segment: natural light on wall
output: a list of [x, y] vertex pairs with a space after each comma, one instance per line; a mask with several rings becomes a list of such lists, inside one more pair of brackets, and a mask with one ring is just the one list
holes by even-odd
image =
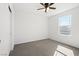
[[55, 50], [54, 56], [74, 56], [73, 50], [70, 49], [62, 46], [60, 45], [58, 45], [56, 51]]
[[71, 35], [71, 24], [72, 26], [71, 21], [71, 16], [69, 15], [65, 15], [67, 16], [61, 16], [58, 18], [58, 22], [59, 24], [58, 25], [59, 29], [59, 33], [63, 35]]

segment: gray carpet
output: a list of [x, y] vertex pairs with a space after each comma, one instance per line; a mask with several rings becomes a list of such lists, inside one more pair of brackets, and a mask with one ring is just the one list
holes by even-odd
[[[15, 46], [13, 51], [11, 51], [10, 56], [53, 56], [54, 55], [58, 45], [60, 45], [64, 47], [72, 50], [74, 54], [74, 56], [78, 56], [79, 52], [78, 54], [79, 50], [79, 49], [69, 46], [65, 44], [60, 43], [53, 40], [48, 39], [44, 39], [44, 40], [35, 41], [27, 43], [24, 43], [16, 45]], [[67, 52], [68, 52], [68, 51], [67, 50]]]

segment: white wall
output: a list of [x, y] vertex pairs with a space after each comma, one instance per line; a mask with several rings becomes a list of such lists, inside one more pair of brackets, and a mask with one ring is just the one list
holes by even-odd
[[12, 3], [9, 4], [11, 9], [12, 13], [10, 13], [10, 40], [11, 38], [10, 42], [11, 50], [15, 49], [14, 48], [14, 19], [15, 11]]
[[[48, 24], [49, 32], [49, 38], [63, 43], [68, 44], [72, 46], [78, 47], [79, 49], [79, 7], [75, 8], [74, 8], [70, 10], [66, 11], [56, 15], [49, 17], [49, 26]], [[58, 18], [59, 16], [63, 16], [64, 15], [72, 15], [72, 36], [63, 36], [59, 35], [58, 30]]]
[[0, 55], [9, 55], [10, 49], [10, 13], [8, 8], [8, 4], [6, 3], [0, 3], [0, 41], [1, 39], [0, 46]]
[[44, 39], [49, 38], [47, 37], [48, 33], [47, 26], [48, 28], [47, 22], [47, 18], [41, 15], [36, 14], [32, 12], [19, 11], [15, 13], [15, 19], [14, 23], [15, 25], [14, 26], [15, 30], [14, 28], [15, 33], [14, 37], [15, 41], [14, 39], [15, 43], [15, 44], [24, 43], [32, 41]]

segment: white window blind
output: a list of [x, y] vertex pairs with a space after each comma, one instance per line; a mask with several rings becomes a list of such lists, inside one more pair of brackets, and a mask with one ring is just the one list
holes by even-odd
[[71, 35], [71, 16], [60, 16], [58, 20], [60, 21], [58, 21], [59, 23], [59, 33], [65, 35]]

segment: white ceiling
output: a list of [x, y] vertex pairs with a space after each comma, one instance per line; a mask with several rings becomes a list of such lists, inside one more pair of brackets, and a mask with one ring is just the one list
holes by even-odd
[[56, 7], [56, 10], [48, 10], [47, 14], [46, 12], [45, 14], [44, 10], [38, 10], [36, 9], [40, 8], [44, 6], [40, 5], [40, 3], [13, 3], [13, 6], [15, 10], [15, 12], [24, 12], [22, 11], [27, 12], [32, 12], [40, 14], [47, 16], [49, 16], [54, 15], [59, 13], [70, 9], [78, 6], [79, 4], [79, 3], [56, 3], [53, 5], [51, 6], [54, 7], [52, 6]]

